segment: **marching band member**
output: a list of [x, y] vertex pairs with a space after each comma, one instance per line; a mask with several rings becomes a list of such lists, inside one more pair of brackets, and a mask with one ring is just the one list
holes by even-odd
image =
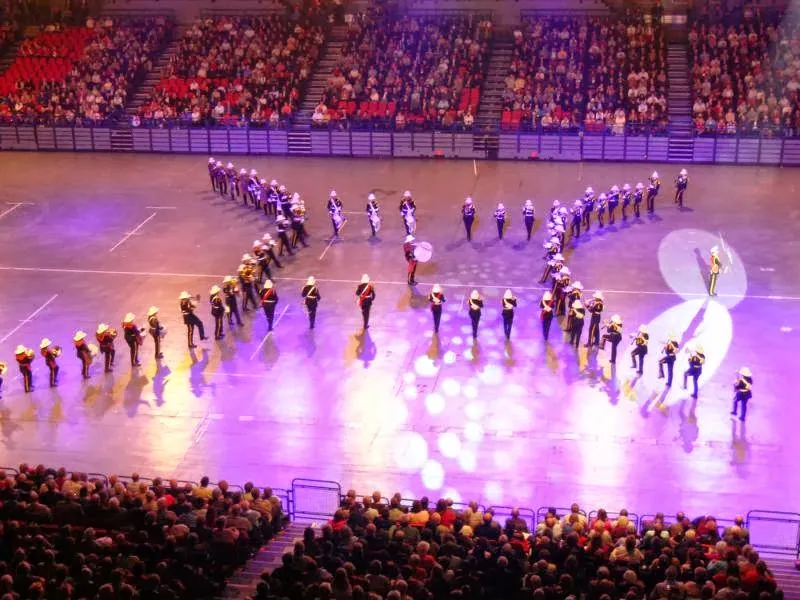
[[741, 413], [739, 417], [740, 421], [745, 421], [747, 410], [748, 401], [752, 398], [752, 390], [753, 380], [751, 370], [746, 367], [742, 367], [737, 373], [737, 377], [734, 383], [734, 388], [735, 396], [731, 415], [736, 416], [738, 408], [741, 402]]
[[49, 384], [51, 388], [57, 386], [58, 382], [58, 377], [59, 367], [57, 363], [57, 358], [61, 356], [62, 351], [59, 346], [53, 346], [51, 340], [45, 337], [40, 344], [40, 354], [45, 358], [45, 363], [49, 370]]
[[124, 338], [129, 347], [131, 363], [131, 367], [141, 366], [138, 357], [139, 346], [143, 343], [142, 334], [145, 330], [139, 328], [135, 323], [135, 315], [129, 312], [125, 316], [122, 322]]
[[263, 205], [263, 209], [265, 216], [277, 216], [278, 208], [280, 201], [280, 193], [278, 187], [278, 180], [272, 179], [269, 186], [266, 190], [266, 196]]
[[357, 304], [361, 310], [363, 322], [363, 330], [366, 331], [369, 327], [369, 323], [371, 308], [376, 296], [374, 287], [372, 284], [368, 275], [364, 274], [361, 279], [360, 283], [355, 290], [355, 294], [357, 297]]
[[623, 323], [621, 317], [618, 315], [612, 315], [606, 327], [606, 332], [602, 337], [602, 342], [600, 346], [600, 350], [604, 350], [606, 342], [611, 342], [611, 354], [609, 362], [613, 365], [616, 361], [617, 347], [622, 338], [622, 331]]
[[260, 284], [265, 279], [272, 279], [272, 275], [269, 266], [269, 257], [265, 249], [263, 242], [259, 240], [254, 240], [251, 251], [252, 252], [252, 256], [258, 266], [258, 270], [256, 276], [256, 281]]
[[182, 291], [179, 296], [180, 308], [183, 318], [184, 323], [187, 327], [187, 338], [189, 350], [195, 348], [194, 339], [194, 332], [196, 326], [199, 330], [201, 340], [206, 340], [203, 323], [195, 313], [197, 305], [196, 301], [187, 291]]
[[292, 206], [292, 198], [288, 193], [287, 189], [285, 185], [279, 185], [279, 195], [280, 211], [287, 220], [291, 218], [292, 212], [291, 210]]
[[551, 218], [558, 212], [561, 207], [561, 204], [559, 200], [553, 200], [550, 210], [550, 216]]
[[[5, 374], [7, 371], [7, 363], [3, 361], [0, 361], [0, 398], [2, 398], [2, 391], [4, 378]], [[212, 182], [213, 184], [213, 179]]]
[[533, 205], [532, 200], [529, 199], [524, 202], [522, 209], [523, 220], [524, 222], [527, 234], [527, 241], [531, 241], [532, 232], [535, 220], [535, 209]]
[[667, 367], [667, 378], [666, 387], [671, 387], [672, 383], [674, 366], [679, 345], [679, 344], [674, 333], [669, 333], [667, 337], [667, 341], [662, 350], [664, 355], [660, 358], [658, 363], [659, 367], [659, 373], [658, 378], [660, 379], [664, 378], [663, 368], [666, 363]]
[[554, 314], [557, 316], [562, 316], [566, 314], [567, 300], [566, 288], [571, 284], [571, 272], [569, 268], [565, 266], [557, 273], [553, 277]]
[[229, 196], [231, 200], [235, 200], [234, 199], [235, 192], [238, 193], [238, 180], [235, 168], [232, 162], [228, 162], [226, 166], [225, 173], [224, 175], [226, 179], [229, 189]]
[[414, 240], [416, 239], [410, 234], [406, 236], [403, 248], [404, 255], [407, 262], [407, 279], [408, 285], [416, 285], [415, 275], [418, 263], [414, 253], [415, 247]]
[[243, 324], [239, 310], [237, 297], [240, 292], [236, 284], [236, 278], [232, 276], [226, 276], [223, 280], [222, 290], [225, 297], [226, 311], [228, 315], [228, 323], [232, 328], [235, 317], [238, 326], [243, 326]]
[[215, 323], [215, 332], [214, 334], [215, 340], [220, 340], [224, 338], [223, 318], [225, 313], [225, 304], [221, 294], [221, 288], [217, 285], [213, 285], [210, 289], [210, 295], [209, 300], [211, 313]]
[[576, 299], [572, 304], [569, 311], [570, 333], [570, 345], [574, 346], [576, 349], [579, 348], [585, 317], [585, 309], [580, 299]]
[[557, 237], [560, 246], [563, 248], [565, 244], [565, 229], [562, 222], [557, 222], [554, 227], [554, 236]]
[[615, 224], [615, 215], [616, 209], [619, 203], [620, 197], [620, 189], [617, 185], [613, 185], [607, 197], [608, 198], [607, 202], [609, 221], [609, 225]]
[[262, 242], [261, 249], [266, 253], [269, 258], [271, 262], [275, 264], [278, 269], [284, 268], [281, 263], [276, 256], [274, 248], [278, 245], [277, 244], [269, 233], [265, 233], [262, 237]]
[[32, 362], [35, 356], [34, 350], [25, 347], [24, 345], [18, 345], [15, 350], [15, 358], [17, 362], [19, 370], [23, 380], [24, 392], [29, 393], [33, 390], [32, 369]]
[[554, 315], [553, 308], [553, 299], [552, 292], [546, 290], [543, 295], [542, 299], [540, 301], [540, 316], [542, 323], [542, 328], [543, 336], [546, 342], [549, 341], [549, 333]]
[[586, 232], [589, 232], [591, 223], [591, 215], [594, 209], [595, 195], [594, 189], [590, 186], [586, 188], [582, 202], [582, 216], [583, 226]]
[[256, 189], [257, 195], [257, 207], [262, 209], [265, 215], [269, 214], [267, 210], [268, 200], [268, 188], [266, 180], [262, 178], [258, 180]]
[[83, 331], [79, 331], [74, 335], [73, 340], [76, 350], [76, 355], [81, 364], [81, 371], [83, 379], [89, 379], [89, 368], [92, 363], [94, 357], [91, 349], [89, 345], [86, 341], [87, 334]]
[[472, 237], [472, 229], [474, 222], [476, 210], [473, 201], [472, 197], [467, 197], [465, 200], [461, 210], [463, 223], [466, 231], [467, 241], [471, 241]]
[[305, 248], [309, 247], [307, 241], [307, 233], [305, 227], [306, 211], [305, 206], [299, 194], [296, 192], [293, 196], [292, 211], [292, 217], [291, 217], [293, 233], [292, 242], [292, 247], [296, 249], [298, 242], [302, 244]]
[[640, 206], [642, 202], [643, 198], [644, 190], [644, 185], [640, 182], [636, 184], [635, 190], [633, 194], [634, 212], [635, 217], [638, 219], [640, 218]]
[[294, 253], [287, 233], [290, 228], [290, 224], [284, 213], [279, 213], [276, 218], [276, 230], [280, 243], [279, 256], [283, 256], [285, 250], [290, 256]]
[[415, 219], [416, 205], [412, 197], [410, 190], [405, 190], [400, 203], [400, 212], [403, 219], [404, 226], [406, 231], [406, 235], [409, 235], [413, 233], [415, 228]]
[[721, 262], [719, 256], [719, 248], [715, 246], [710, 249], [711, 254], [710, 263], [709, 285], [708, 292], [709, 296], [716, 296], [716, 287], [718, 276], [721, 270]]
[[255, 270], [252, 263], [252, 257], [247, 253], [242, 256], [242, 262], [238, 267], [237, 272], [243, 296], [242, 307], [243, 312], [249, 312], [248, 303], [255, 309], [258, 305], [254, 292], [255, 280]]
[[588, 336], [586, 347], [596, 346], [600, 346], [600, 335], [601, 319], [604, 308], [604, 299], [601, 291], [595, 291], [592, 299], [587, 306], [590, 313], [590, 320]]
[[501, 301], [504, 332], [506, 340], [510, 340], [514, 317], [514, 312], [517, 305], [517, 300], [510, 289], [507, 289], [504, 294]]
[[600, 193], [597, 199], [596, 204], [596, 209], [598, 221], [598, 226], [602, 228], [605, 224], [604, 222], [607, 203], [607, 197], [605, 193]]
[[635, 347], [631, 353], [632, 363], [632, 368], [637, 368], [637, 358], [638, 360], [638, 367], [637, 371], [639, 375], [643, 375], [643, 361], [648, 352], [648, 345], [649, 337], [646, 325], [640, 325], [640, 326], [634, 340]]
[[494, 212], [494, 217], [496, 221], [497, 229], [498, 233], [498, 237], [501, 241], [503, 238], [503, 233], [505, 225], [506, 215], [507, 211], [503, 203], [499, 202]]
[[268, 325], [268, 332], [273, 330], [273, 326], [275, 314], [276, 306], [279, 299], [277, 292], [272, 281], [268, 279], [265, 283], [260, 296], [262, 306]]
[[374, 194], [370, 193], [367, 200], [366, 211], [369, 221], [372, 234], [372, 237], [375, 237], [381, 226], [381, 218], [379, 212], [379, 206]]
[[659, 192], [660, 191], [661, 183], [658, 172], [654, 170], [649, 179], [649, 183], [647, 189], [647, 209], [649, 213], [654, 213], [654, 207], [655, 199]]
[[623, 220], [627, 220], [626, 210], [629, 206], [631, 202], [633, 196], [630, 184], [625, 183], [622, 189], [621, 200], [622, 198], [621, 207], [621, 214]]
[[332, 189], [327, 204], [327, 209], [329, 213], [333, 230], [333, 237], [339, 237], [340, 230], [344, 223], [345, 219], [343, 213], [343, 205], [341, 201], [338, 197], [336, 191]]
[[678, 206], [683, 209], [685, 192], [688, 186], [688, 172], [684, 167], [680, 172], [678, 177], [675, 182], [675, 192], [674, 203], [680, 205]]
[[100, 323], [96, 331], [96, 338], [99, 344], [100, 351], [104, 356], [104, 371], [107, 373], [111, 372], [114, 365], [115, 353], [115, 347], [114, 343], [117, 336], [117, 331], [104, 323]]
[[570, 233], [572, 238], [580, 238], [582, 216], [583, 212], [583, 205], [581, 200], [576, 200], [572, 209], [571, 210]]
[[468, 301], [468, 313], [471, 321], [472, 329], [472, 334], [473, 340], [477, 340], [478, 326], [480, 321], [482, 310], [484, 304], [480, 294], [477, 290], [473, 290], [470, 295]]
[[258, 193], [257, 195], [257, 189], [259, 185], [259, 181], [256, 169], [251, 169], [248, 178], [246, 179], [244, 192], [245, 194], [245, 204], [251, 203], [254, 207], [259, 208], [261, 207], [257, 204]]
[[161, 351], [161, 339], [165, 334], [166, 331], [164, 327], [160, 325], [158, 317], [159, 309], [155, 306], [151, 306], [148, 310], [147, 314], [148, 322], [148, 331], [153, 339], [155, 348], [155, 359], [163, 359], [163, 354]]
[[443, 303], [447, 301], [440, 285], [438, 284], [434, 284], [428, 298], [433, 318], [434, 328], [434, 334], [438, 334], [441, 317], [442, 313]]
[[226, 196], [228, 193], [228, 181], [226, 172], [223, 166], [222, 161], [217, 160], [215, 166], [215, 177], [217, 181], [217, 187], [218, 193], [222, 196]]
[[546, 262], [545, 268], [541, 277], [539, 281], [540, 284], [544, 284], [552, 272], [558, 273], [564, 265], [564, 257], [560, 253], [556, 253], [551, 259]]
[[212, 187], [212, 191], [216, 193], [218, 191], [217, 187], [216, 168], [216, 161], [213, 157], [209, 157], [208, 162], [208, 171], [210, 182]]
[[702, 368], [705, 361], [704, 351], [702, 345], [696, 344], [693, 349], [689, 351], [688, 368], [684, 373], [683, 384], [683, 389], [686, 390], [688, 377], [692, 377], [693, 381], [693, 391], [692, 398], [697, 399], [698, 395], [698, 380], [702, 372]]
[[[236, 196], [240, 199], [242, 199], [244, 204], [247, 205], [247, 191], [248, 177], [246, 168], [241, 168], [239, 171], [235, 181], [236, 185]], [[231, 189], [231, 199], [233, 199], [234, 193]]]
[[309, 322], [309, 328], [313, 330], [315, 327], [316, 313], [321, 296], [314, 276], [309, 276], [305, 285], [301, 291], [301, 295], [308, 314]]

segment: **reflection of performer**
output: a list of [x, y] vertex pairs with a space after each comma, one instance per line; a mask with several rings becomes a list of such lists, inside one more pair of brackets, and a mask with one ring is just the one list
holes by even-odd
[[554, 315], [553, 308], [554, 304], [553, 299], [552, 292], [548, 291], [545, 291], [541, 300], [540, 301], [540, 308], [541, 312], [540, 315], [542, 323], [542, 329], [544, 340], [548, 342], [550, 329]]
[[361, 279], [360, 283], [355, 290], [355, 294], [357, 297], [357, 303], [362, 312], [363, 328], [365, 330], [369, 328], [369, 322], [371, 307], [376, 296], [374, 287], [371, 283], [368, 275], [364, 274]]
[[462, 214], [462, 218], [465, 228], [467, 240], [471, 242], [472, 236], [472, 229], [474, 222], [476, 210], [473, 201], [472, 197], [467, 197], [465, 200], [461, 210]]
[[308, 313], [309, 323], [309, 328], [314, 330], [318, 304], [321, 299], [321, 295], [316, 282], [315, 277], [311, 276], [307, 280], [306, 285], [301, 289], [301, 294]]
[[673, 371], [679, 344], [674, 333], [670, 333], [667, 338], [667, 342], [663, 348], [663, 355], [659, 360], [659, 379], [664, 378], [663, 368], [666, 363], [667, 369], [667, 379], [666, 386], [671, 387], [673, 376]]
[[163, 358], [163, 354], [161, 351], [161, 338], [165, 335], [165, 330], [163, 326], [161, 326], [158, 317], [159, 309], [155, 306], [151, 306], [148, 310], [147, 314], [148, 322], [148, 331], [154, 341], [155, 351], [155, 358], [159, 359]]
[[716, 287], [717, 281], [721, 268], [721, 261], [719, 257], [719, 248], [715, 246], [711, 248], [709, 284], [709, 288], [708, 290], [709, 296], [716, 296]]
[[683, 389], [687, 389], [687, 383], [688, 377], [692, 377], [693, 381], [693, 392], [692, 397], [697, 399], [698, 395], [698, 381], [699, 377], [702, 373], [702, 369], [705, 359], [703, 348], [699, 343], [689, 353], [689, 364], [688, 369], [684, 372]]
[[514, 311], [517, 305], [517, 300], [510, 289], [507, 289], [504, 294], [501, 301], [504, 332], [507, 341], [510, 338], [514, 317]]
[[84, 379], [89, 379], [89, 368], [93, 359], [92, 351], [86, 341], [87, 334], [82, 331], [77, 331], [73, 338], [76, 350], [76, 355], [81, 363], [81, 372]]
[[434, 325], [434, 333], [438, 334], [441, 317], [442, 314], [443, 304], [446, 300], [445, 296], [441, 287], [439, 284], [435, 284], [432, 288], [431, 292], [428, 297], [430, 304]]
[[35, 354], [33, 350], [22, 345], [18, 345], [15, 351], [15, 358], [17, 362], [19, 370], [23, 380], [24, 391], [28, 393], [33, 390], [32, 371], [32, 364]]
[[407, 264], [407, 281], [408, 285], [416, 285], [415, 275], [418, 264], [418, 262], [414, 254], [415, 245], [414, 242], [415, 238], [411, 234], [407, 235], [403, 246], [403, 250]]
[[53, 346], [51, 340], [45, 337], [40, 344], [40, 354], [44, 357], [46, 365], [49, 370], [49, 381], [50, 387], [56, 387], [58, 382], [58, 377], [59, 367], [57, 363], [57, 358], [61, 356], [62, 351], [59, 346]]
[[473, 339], [477, 339], [478, 327], [483, 306], [483, 301], [478, 291], [473, 289], [468, 300], [468, 312], [472, 326], [472, 333]]
[[737, 378], [734, 383], [734, 388], [735, 396], [731, 415], [736, 416], [739, 405], [741, 404], [741, 412], [739, 417], [740, 421], [744, 421], [746, 417], [748, 403], [752, 396], [752, 388], [753, 380], [751, 370], [746, 367], [742, 367], [737, 374]]
[[[632, 364], [632, 368], [636, 368], [639, 375], [643, 375], [643, 361], [648, 352], [648, 345], [649, 337], [646, 325], [640, 325], [638, 332], [635, 337], [634, 342], [635, 346], [631, 354]], [[637, 366], [637, 358], [638, 360], [638, 369]]]
[[612, 347], [611, 348], [610, 364], [616, 364], [617, 347], [622, 339], [622, 335], [621, 333], [623, 325], [622, 318], [618, 315], [612, 315], [606, 327], [606, 332], [602, 337], [602, 342], [599, 349], [603, 350], [607, 341], [611, 343]]

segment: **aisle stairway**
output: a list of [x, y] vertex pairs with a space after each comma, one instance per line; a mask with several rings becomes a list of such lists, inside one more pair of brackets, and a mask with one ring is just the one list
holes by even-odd
[[800, 600], [800, 571], [795, 566], [795, 559], [784, 557], [777, 558], [766, 557], [765, 559], [769, 568], [771, 569], [777, 581], [779, 588], [783, 590], [785, 600]]
[[505, 79], [508, 75], [513, 53], [513, 39], [510, 31], [498, 28], [495, 33], [492, 45], [489, 65], [481, 96], [475, 123], [476, 129], [482, 131], [488, 128], [495, 130], [499, 128], [502, 111], [502, 95], [505, 89]]
[[668, 99], [669, 131], [668, 161], [685, 162], [692, 159], [694, 142], [693, 135], [691, 87], [687, 52], [688, 48], [686, 42], [676, 41], [670, 41], [667, 48], [667, 71], [669, 83]]
[[21, 41], [16, 41], [11, 43], [6, 51], [0, 59], [0, 74], [4, 73], [13, 63], [16, 58], [17, 53], [21, 44]]
[[160, 54], [154, 62], [152, 70], [146, 74], [144, 79], [139, 86], [134, 89], [132, 98], [126, 108], [125, 113], [127, 117], [134, 115], [142, 105], [149, 101], [155, 87], [161, 79], [169, 64], [170, 57], [176, 52], [185, 32], [185, 27], [178, 25], [172, 33], [172, 38], [165, 50]]
[[260, 580], [261, 573], [265, 571], [271, 572], [282, 564], [282, 558], [285, 553], [292, 550], [295, 541], [302, 540], [304, 530], [310, 524], [292, 522], [265, 546], [246, 564], [244, 568], [228, 581], [223, 598], [245, 598], [255, 594], [256, 588]]
[[332, 27], [327, 42], [323, 48], [319, 59], [312, 72], [302, 96], [302, 101], [298, 111], [293, 120], [293, 129], [308, 130], [311, 126], [311, 117], [316, 107], [326, 90], [327, 82], [333, 68], [339, 58], [347, 37], [347, 25], [337, 25]]

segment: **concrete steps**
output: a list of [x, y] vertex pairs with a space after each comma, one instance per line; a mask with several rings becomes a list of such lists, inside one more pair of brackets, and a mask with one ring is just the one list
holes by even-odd
[[685, 41], [670, 41], [667, 47], [667, 72], [669, 84], [668, 96], [669, 136], [667, 157], [670, 162], [684, 162], [692, 159], [694, 143], [694, 131], [692, 117], [691, 83], [690, 79], [688, 57], [688, 49]]
[[322, 52], [314, 68], [303, 93], [303, 97], [298, 110], [292, 121], [294, 127], [300, 129], [310, 129], [312, 116], [315, 108], [327, 90], [327, 81], [333, 69], [339, 60], [347, 38], [347, 27], [343, 25], [337, 25], [332, 28]]
[[154, 89], [164, 75], [169, 65], [170, 59], [175, 53], [179, 46], [185, 32], [185, 27], [179, 25], [173, 32], [173, 37], [165, 49], [157, 58], [153, 64], [153, 69], [147, 74], [142, 82], [133, 92], [131, 100], [127, 104], [125, 111], [126, 116], [130, 117], [137, 113], [139, 108], [150, 100]]

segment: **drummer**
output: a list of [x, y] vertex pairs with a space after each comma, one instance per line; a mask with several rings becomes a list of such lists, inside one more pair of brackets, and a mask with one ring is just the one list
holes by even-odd
[[410, 234], [406, 236], [403, 246], [403, 250], [407, 263], [408, 285], [412, 286], [416, 285], [415, 275], [418, 263], [418, 261], [415, 255], [415, 240], [414, 236]]

